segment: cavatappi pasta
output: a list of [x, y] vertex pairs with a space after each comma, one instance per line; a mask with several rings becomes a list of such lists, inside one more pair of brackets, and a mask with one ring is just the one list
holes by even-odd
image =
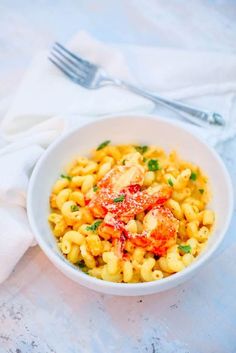
[[50, 197], [51, 212], [48, 219], [61, 251], [68, 260], [87, 274], [106, 281], [130, 283], [145, 282], [160, 280], [182, 270], [193, 262], [204, 248], [212, 229], [215, 217], [214, 212], [206, 207], [210, 197], [207, 179], [198, 166], [182, 160], [174, 150], [168, 155], [160, 148], [153, 146], [122, 145], [116, 146], [110, 145], [110, 141], [105, 141], [97, 149], [93, 150], [89, 158], [79, 156], [67, 166], [65, 172], [54, 184]]

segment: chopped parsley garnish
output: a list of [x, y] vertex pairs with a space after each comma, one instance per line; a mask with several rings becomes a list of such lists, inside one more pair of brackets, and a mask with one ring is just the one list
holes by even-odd
[[84, 261], [80, 261], [75, 264], [81, 268], [87, 267], [86, 266], [84, 262]]
[[102, 220], [98, 220], [96, 221], [91, 225], [86, 227], [86, 230], [94, 232], [96, 232], [99, 226], [102, 222]]
[[72, 180], [72, 177], [67, 175], [61, 174], [61, 176], [60, 177], [65, 179], [69, 179], [67, 180], [70, 181]]
[[148, 161], [148, 167], [149, 171], [156, 171], [160, 169], [159, 165], [158, 160], [152, 159]]
[[192, 171], [190, 178], [190, 180], [195, 181], [196, 181], [197, 177], [197, 174], [193, 172]]
[[126, 195], [121, 195], [119, 196], [113, 200], [114, 202], [119, 203], [117, 202], [122, 202], [124, 200], [125, 196]]
[[84, 261], [79, 261], [79, 262], [75, 264], [85, 273], [87, 273], [88, 270], [86, 265], [85, 265]]
[[79, 209], [80, 208], [76, 205], [71, 205], [71, 211], [74, 212], [78, 211]]
[[93, 191], [96, 192], [98, 190], [98, 186], [96, 185], [94, 186], [93, 187]]
[[122, 165], [125, 165], [126, 160], [125, 158], [122, 162]]
[[174, 184], [173, 183], [172, 179], [170, 177], [167, 181], [170, 186], [173, 187]]
[[97, 151], [98, 151], [106, 147], [111, 141], [109, 140], [107, 140], [103, 142], [97, 147]]
[[199, 191], [202, 195], [204, 193], [204, 189], [199, 189]]
[[178, 249], [187, 254], [188, 253], [192, 252], [190, 251], [192, 250], [190, 245], [180, 245], [179, 244]]
[[142, 154], [145, 154], [143, 153], [147, 152], [148, 148], [148, 146], [144, 145], [142, 146], [135, 146], [135, 148], [137, 151], [138, 152]]

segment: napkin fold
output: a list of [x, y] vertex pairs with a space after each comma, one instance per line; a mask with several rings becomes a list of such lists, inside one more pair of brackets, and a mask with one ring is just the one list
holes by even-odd
[[[8, 276], [28, 247], [34, 243], [34, 238], [28, 223], [26, 213], [26, 194], [30, 175], [36, 162], [48, 145], [61, 134], [69, 129], [107, 114], [129, 112], [149, 113], [153, 112], [180, 119], [180, 116], [167, 111], [143, 98], [116, 87], [105, 87], [98, 90], [87, 90], [71, 82], [55, 67], [47, 60], [47, 52], [42, 52], [34, 59], [27, 72], [19, 89], [8, 110], [4, 116], [0, 105], [0, 112], [3, 116], [0, 127], [1, 131], [0, 160], [1, 167], [0, 180], [0, 282], [4, 281]], [[188, 128], [204, 138], [212, 145], [233, 137], [236, 132], [236, 121], [235, 117], [236, 103], [235, 97], [236, 87], [236, 55], [213, 52], [198, 52], [164, 48], [123, 45], [105, 44], [98, 41], [85, 32], [80, 32], [67, 44], [71, 49], [89, 60], [102, 66], [111, 75], [128, 81], [171, 98], [183, 100], [199, 107], [216, 111], [222, 114], [227, 122], [225, 127], [214, 127], [200, 128], [194, 125], [186, 124]]]

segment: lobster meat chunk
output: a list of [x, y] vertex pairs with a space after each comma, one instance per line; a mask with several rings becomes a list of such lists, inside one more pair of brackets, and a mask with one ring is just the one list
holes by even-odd
[[[142, 190], [144, 178], [144, 168], [139, 165], [134, 165], [132, 159], [127, 165], [114, 167], [98, 184], [98, 190], [89, 203], [88, 206], [95, 217], [104, 219], [98, 230], [99, 235], [104, 238], [112, 240], [119, 250], [120, 254], [123, 250], [126, 242], [128, 238], [134, 245], [142, 247], [156, 255], [162, 256], [171, 245], [175, 244], [178, 227], [179, 223], [168, 208], [164, 207], [164, 203], [171, 197], [172, 189], [169, 185], [156, 185]], [[147, 212], [143, 220], [143, 231], [140, 235], [127, 232], [126, 225], [130, 220], [135, 219], [135, 216], [143, 211]]]
[[167, 208], [163, 206], [158, 206], [147, 213], [143, 220], [144, 230], [141, 234], [129, 234], [128, 237], [133, 244], [137, 246], [142, 247], [158, 256], [163, 256], [166, 252], [168, 248], [176, 243], [176, 238], [179, 225], [179, 221], [174, 217], [171, 211]]
[[141, 187], [143, 183], [144, 175], [143, 167], [132, 165], [130, 166], [119, 166], [112, 169], [98, 184], [99, 190], [92, 199], [89, 204], [89, 208], [95, 217], [104, 217], [109, 212], [126, 222], [137, 214], [156, 205], [162, 204], [170, 198], [173, 189], [167, 185], [158, 185], [154, 187], [151, 187], [145, 190], [141, 191]]

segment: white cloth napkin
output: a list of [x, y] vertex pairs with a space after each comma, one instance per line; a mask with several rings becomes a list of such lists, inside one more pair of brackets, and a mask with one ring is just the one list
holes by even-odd
[[[25, 210], [27, 186], [32, 169], [45, 148], [58, 136], [67, 129], [106, 114], [121, 112], [160, 112], [159, 108], [152, 103], [138, 96], [115, 87], [106, 87], [99, 90], [89, 91], [71, 82], [47, 60], [47, 52], [39, 54], [32, 63], [11, 105], [1, 123], [2, 148], [0, 150], [0, 163], [1, 167], [0, 180], [0, 282], [7, 278], [18, 261], [30, 245], [34, 244], [33, 237], [29, 227]], [[221, 113], [227, 121], [226, 127], [222, 128], [211, 127], [204, 129], [188, 124], [188, 128], [199, 134], [213, 145], [234, 136], [236, 131], [236, 119], [234, 119], [236, 107], [235, 99], [236, 85], [236, 56], [214, 52], [199, 52], [179, 50], [164, 48], [142, 47], [123, 45], [117, 46], [112, 44], [106, 45], [92, 38], [86, 32], [80, 32], [69, 44], [72, 50], [105, 68], [111, 75], [127, 80], [171, 98], [180, 99], [200, 107], [210, 109]], [[162, 114], [169, 115], [178, 118], [172, 113], [162, 110]]]

